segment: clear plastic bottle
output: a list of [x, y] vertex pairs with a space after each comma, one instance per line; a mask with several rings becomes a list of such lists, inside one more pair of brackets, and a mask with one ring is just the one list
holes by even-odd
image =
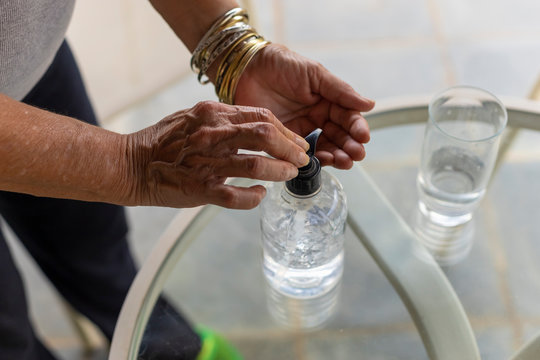
[[345, 224], [347, 213], [346, 199], [342, 186], [335, 177], [321, 169], [319, 161], [314, 155], [316, 142], [321, 130], [319, 129], [306, 137], [311, 146], [308, 154], [312, 159], [307, 166], [299, 169], [299, 177], [285, 183], [274, 183], [269, 186], [267, 195], [261, 205], [261, 224], [263, 248], [263, 271], [268, 284], [270, 311], [281, 323], [306, 328], [319, 326], [329, 318], [337, 304], [340, 281], [342, 276], [344, 255], [343, 247]]

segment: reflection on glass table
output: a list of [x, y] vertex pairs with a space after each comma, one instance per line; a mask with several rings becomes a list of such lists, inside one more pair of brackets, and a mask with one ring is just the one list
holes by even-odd
[[[477, 241], [468, 259], [458, 266], [443, 270], [433, 261], [419, 259], [415, 254], [417, 247], [416, 238], [407, 223], [417, 201], [415, 183], [418, 163], [400, 163], [398, 155], [393, 155], [394, 166], [376, 160], [365, 161], [365, 170], [359, 166], [350, 171], [331, 171], [343, 183], [349, 203], [349, 213], [345, 244], [345, 265], [341, 293], [336, 313], [323, 327], [310, 331], [282, 326], [273, 319], [268, 311], [265, 284], [261, 268], [261, 244], [258, 211], [230, 211], [211, 206], [182, 210], [169, 226], [146, 261], [131, 289], [122, 311], [112, 343], [110, 359], [137, 359], [142, 338], [150, 336], [155, 325], [147, 322], [159, 296], [164, 296], [197, 326], [204, 326], [216, 331], [237, 348], [245, 359], [480, 359], [506, 359], [531, 338], [540, 323], [529, 322], [522, 330], [515, 329], [527, 304], [510, 305], [513, 294], [511, 265], [520, 266], [519, 260], [511, 259], [512, 248], [507, 255], [514, 263], [501, 263], [503, 243], [497, 250], [485, 249], [483, 241]], [[426, 122], [428, 98], [380, 104], [368, 118], [375, 139], [379, 131], [384, 137], [385, 127], [400, 125], [403, 133], [422, 135], [422, 125], [404, 125]], [[539, 190], [532, 177], [520, 182], [509, 176], [504, 162], [493, 181], [484, 205], [479, 210], [502, 214], [513, 201], [510, 197], [513, 191]], [[540, 107], [535, 103], [508, 99], [509, 126], [540, 130]], [[480, 221], [478, 228], [479, 235], [492, 242], [492, 232], [500, 230], [508, 240], [515, 235], [528, 238], [535, 234], [519, 228], [523, 223], [511, 224], [509, 228], [495, 230], [489, 221]], [[533, 359], [538, 344], [533, 342], [521, 351], [522, 359]], [[523, 171], [531, 175], [540, 170], [530, 166]], [[413, 140], [409, 152], [419, 153]], [[508, 277], [505, 285], [492, 279]], [[508, 180], [518, 188], [505, 189]], [[490, 191], [501, 191], [495, 196], [490, 196]], [[532, 193], [522, 199], [532, 201]], [[531, 287], [536, 290], [536, 283], [531, 280]]]

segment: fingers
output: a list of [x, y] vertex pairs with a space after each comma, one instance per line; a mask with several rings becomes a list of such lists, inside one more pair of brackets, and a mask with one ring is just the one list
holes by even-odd
[[342, 150], [335, 145], [331, 143], [325, 143], [321, 145], [321, 150], [316, 151], [316, 156], [320, 161], [322, 166], [333, 166], [338, 169], [349, 169], [353, 166], [353, 162], [350, 156]]
[[298, 167], [308, 164], [309, 158], [304, 149], [293, 143], [280, 132], [277, 129], [273, 124], [265, 123], [249, 123], [236, 125], [236, 133], [234, 137], [229, 138], [226, 142], [229, 147], [233, 148], [241, 143], [243, 149], [255, 151], [263, 151], [276, 158], [287, 161]]
[[[218, 105], [214, 104], [204, 104], [199, 106], [200, 109], [205, 105], [215, 111], [218, 109], [220, 114], [228, 120], [232, 127], [227, 127], [225, 131], [207, 129], [199, 134], [198, 140], [207, 144], [212, 141], [216, 146], [224, 145], [231, 150], [242, 149], [256, 151], [264, 151], [268, 154], [276, 158], [288, 161], [297, 167], [301, 167], [307, 164], [309, 160], [306, 152], [309, 148], [309, 144], [303, 138], [287, 128], [273, 115], [271, 111], [263, 108], [250, 107], [244, 106], [231, 106], [220, 104]], [[211, 135], [205, 132], [216, 133]]]
[[309, 148], [309, 144], [303, 138], [287, 128], [283, 124], [280, 120], [276, 118], [270, 110], [263, 108], [240, 106], [235, 106], [238, 112], [236, 117], [230, 119], [237, 124], [254, 123], [267, 123], [271, 124], [288, 139], [294, 142], [306, 152]]
[[[296, 167], [301, 167], [307, 164], [309, 160], [306, 152], [310, 145], [301, 137], [285, 127], [269, 110], [261, 108], [236, 106], [232, 106], [211, 102], [203, 102], [198, 104], [193, 108], [192, 115], [194, 119], [190, 122], [192, 126], [191, 132], [183, 145], [182, 157], [190, 155], [198, 155], [218, 157], [227, 157], [232, 154], [236, 154], [238, 149], [257, 151], [264, 151], [273, 157], [290, 162]], [[181, 134], [186, 130], [180, 128]]]
[[257, 206], [262, 200], [266, 194], [266, 189], [261, 185], [256, 185], [248, 188], [238, 187], [230, 185], [220, 185], [217, 186], [209, 192], [210, 202], [223, 207], [234, 209], [251, 209]]
[[231, 156], [227, 158], [214, 159], [213, 162], [214, 175], [225, 177], [239, 177], [270, 181], [284, 181], [292, 179], [298, 175], [298, 168], [288, 162], [256, 155], [241, 154]]
[[339, 126], [332, 122], [327, 122], [323, 129], [323, 134], [325, 134], [325, 138], [334, 145], [336, 149], [340, 149], [346, 153], [353, 161], [358, 161], [362, 160], [365, 156], [365, 150], [362, 144], [357, 141]]
[[363, 143], [369, 142], [370, 138], [369, 131], [369, 127], [367, 122], [363, 116], [359, 112], [346, 109], [338, 105], [332, 104], [329, 110], [329, 116], [332, 121], [337, 124], [347, 132], [357, 141]]
[[233, 125], [233, 131], [229, 133], [228, 137], [220, 142], [232, 149], [242, 149], [256, 151], [263, 151], [276, 158], [288, 161], [297, 167], [301, 167], [307, 164], [309, 160], [306, 152], [309, 148], [309, 144], [303, 138], [287, 128], [267, 109], [261, 108], [236, 106], [230, 108], [236, 111], [228, 113], [228, 119]]
[[321, 166], [333, 166], [334, 164], [334, 158], [333, 154], [329, 151], [321, 150], [317, 150], [315, 155], [319, 160], [321, 164]]
[[357, 141], [361, 143], [365, 143], [369, 141], [370, 137], [368, 124], [364, 117], [357, 111], [344, 108], [341, 106], [323, 99], [309, 114], [309, 116], [313, 123], [322, 128], [328, 123], [332, 122], [340, 127]]
[[[365, 156], [365, 150], [362, 144], [368, 142], [370, 138], [368, 125], [366, 120], [361, 116], [359, 112], [346, 109], [336, 104], [329, 103], [327, 100], [322, 101], [310, 112], [309, 117], [304, 123], [311, 123], [311, 127], [318, 126], [323, 129], [322, 137], [318, 149], [322, 151], [324, 147], [327, 152], [332, 154], [332, 157], [325, 156], [330, 164], [340, 168], [348, 168], [352, 166], [351, 161], [361, 161]], [[334, 154], [336, 150], [342, 150], [338, 153]], [[350, 158], [346, 160], [345, 154]]]
[[348, 84], [331, 73], [322, 66], [317, 66], [315, 71], [317, 75], [314, 77], [318, 79], [318, 91], [322, 96], [330, 101], [338, 104], [345, 108], [358, 111], [370, 111], [376, 103], [372, 100], [364, 97], [359, 94]]
[[[256, 124], [269, 124], [276, 128], [279, 134], [298, 146], [305, 152], [309, 149], [309, 144], [300, 136], [288, 129], [274, 116], [270, 110], [263, 108], [243, 106], [232, 106], [210, 101], [204, 101], [199, 103], [192, 108], [192, 116], [200, 121], [193, 121], [195, 127], [200, 127], [215, 128], [218, 124], [222, 125], [226, 122], [235, 126], [249, 123]], [[269, 140], [262, 139], [266, 142]], [[263, 129], [262, 132], [267, 131]]]

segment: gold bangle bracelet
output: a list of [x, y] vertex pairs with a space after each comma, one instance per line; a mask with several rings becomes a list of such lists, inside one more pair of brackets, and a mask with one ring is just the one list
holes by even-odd
[[242, 28], [244, 30], [236, 32], [229, 36], [221, 43], [217, 44], [215, 48], [208, 49], [208, 56], [204, 53], [202, 54], [203, 58], [200, 60], [201, 62], [199, 65], [198, 81], [202, 84], [206, 84], [211, 80], [207, 79], [202, 81], [202, 76], [206, 74], [206, 73], [210, 67], [215, 61], [218, 58], [232, 45], [250, 29], [249, 27]]
[[220, 88], [216, 87], [216, 92], [221, 102], [230, 103], [230, 84], [233, 77], [236, 72], [236, 70], [247, 52], [248, 52], [252, 45], [251, 45], [256, 39], [256, 37], [252, 37], [243, 42], [244, 43], [239, 44], [238, 48], [233, 51], [227, 60], [228, 65], [224, 72], [222, 81], [219, 87]]
[[261, 38], [260, 38], [258, 42], [252, 46], [248, 52], [244, 57], [243, 61], [239, 65], [234, 74], [231, 75], [231, 82], [229, 88], [229, 92], [227, 100], [226, 98], [228, 104], [234, 104], [234, 99], [236, 92], [237, 86], [243, 73], [252, 60], [258, 52], [271, 43]]
[[258, 52], [270, 43], [261, 36], [248, 24], [249, 16], [243, 8], [235, 8], [228, 11], [217, 19], [213, 23], [196, 46], [190, 61], [191, 68], [197, 75], [198, 80], [202, 85], [211, 81], [207, 77], [203, 78], [210, 67], [219, 59], [215, 81], [215, 91], [220, 101], [229, 104], [233, 104], [237, 87], [243, 73]]
[[238, 45], [242, 43], [246, 40], [254, 36], [257, 36], [255, 32], [249, 31], [242, 36], [230, 46], [230, 47], [223, 57], [219, 65], [217, 70], [215, 83], [216, 93], [219, 94], [223, 81], [224, 77], [228, 72], [227, 70], [230, 66], [231, 59], [231, 54], [236, 51], [240, 51], [237, 49]]
[[224, 76], [222, 85], [219, 90], [218, 97], [222, 102], [227, 103], [231, 103], [231, 83], [236, 75], [237, 75], [238, 69], [246, 55], [250, 50], [256, 42], [258, 38], [251, 38], [242, 44], [242, 47], [229, 62], [230, 62], [230, 66], [227, 70], [227, 72]]

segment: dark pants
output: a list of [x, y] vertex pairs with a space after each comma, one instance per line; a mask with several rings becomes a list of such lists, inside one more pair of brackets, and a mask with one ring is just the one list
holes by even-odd
[[[124, 208], [115, 205], [59, 199], [43, 198], [8, 192], [0, 192], [0, 213], [59, 292], [74, 308], [94, 322], [108, 339], [112, 338], [115, 324], [128, 289], [136, 274], [136, 268], [127, 241], [128, 230]], [[36, 337], [29, 320], [25, 296], [22, 281], [4, 238], [0, 231], [0, 359], [37, 360], [54, 358]], [[48, 71], [22, 102], [84, 121], [97, 125], [97, 121], [86, 93], [76, 64], [67, 44], [63, 43]], [[162, 315], [163, 311], [174, 314], [165, 321], [167, 333], [175, 333], [177, 343], [181, 341], [184, 349], [189, 349], [179, 359], [194, 358], [199, 351], [200, 341], [187, 323], [161, 298], [154, 312]], [[147, 348], [159, 348], [159, 344], [148, 344]]]

